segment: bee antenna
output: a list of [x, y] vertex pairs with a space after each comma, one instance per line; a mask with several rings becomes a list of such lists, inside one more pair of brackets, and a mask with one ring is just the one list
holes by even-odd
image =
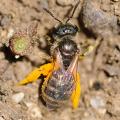
[[73, 16], [80, 2], [80, 0], [78, 0], [78, 1], [75, 6], [74, 5], [73, 11], [71, 15], [72, 16], [69, 16], [65, 23], [67, 23]]
[[52, 12], [45, 8], [43, 8], [46, 12], [50, 14], [55, 20], [61, 23], [63, 22], [61, 21], [57, 18], [54, 16]]

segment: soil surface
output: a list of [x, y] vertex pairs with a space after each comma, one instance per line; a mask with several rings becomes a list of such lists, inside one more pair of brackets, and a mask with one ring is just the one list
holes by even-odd
[[[71, 13], [71, 9], [77, 4], [77, 0], [0, 0], [0, 120], [55, 120], [120, 120], [120, 0], [81, 0], [73, 16], [68, 23], [74, 24], [78, 26], [80, 30], [75, 39], [77, 44], [81, 44], [86, 45], [88, 40], [91, 44], [95, 44], [97, 41], [97, 45], [91, 53], [86, 56], [83, 60], [79, 61], [78, 70], [80, 74], [81, 78], [81, 88], [82, 92], [79, 107], [75, 110], [71, 108], [71, 105], [66, 105], [65, 107], [52, 111], [45, 107], [39, 99], [39, 86], [41, 81], [40, 77], [35, 83], [31, 83], [24, 86], [17, 86], [16, 84], [26, 76], [29, 72], [45, 63], [50, 61], [49, 52], [47, 48], [48, 43], [46, 41], [47, 35], [52, 28], [60, 24], [60, 23], [53, 18], [50, 14], [46, 12], [43, 8], [45, 8], [52, 12], [56, 17], [64, 22]], [[14, 54], [11, 51], [8, 43], [11, 37], [18, 31], [26, 29], [29, 29], [29, 26], [34, 22], [38, 24], [37, 29], [37, 35], [36, 42], [35, 46], [31, 48], [32, 53], [26, 54], [17, 59], [16, 59]]]

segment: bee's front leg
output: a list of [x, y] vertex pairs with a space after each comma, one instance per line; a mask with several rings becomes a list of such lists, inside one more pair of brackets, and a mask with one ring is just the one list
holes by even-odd
[[79, 105], [79, 103], [81, 92], [80, 77], [79, 73], [76, 74], [78, 75], [74, 75], [75, 79], [75, 85], [76, 85], [71, 97], [72, 105], [74, 109], [78, 107]]
[[33, 82], [34, 82], [43, 74], [45, 76], [49, 75], [49, 74], [53, 69], [53, 63], [47, 63], [49, 64], [45, 64], [34, 70], [30, 73], [28, 74], [26, 78], [20, 81], [17, 85], [22, 85], [27, 84]]

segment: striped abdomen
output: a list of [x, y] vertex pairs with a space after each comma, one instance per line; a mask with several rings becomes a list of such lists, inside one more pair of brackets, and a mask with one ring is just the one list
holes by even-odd
[[47, 106], [52, 108], [56, 108], [60, 106], [66, 102], [70, 97], [74, 88], [74, 80], [72, 74], [69, 72], [64, 70], [64, 69], [60, 69], [58, 70], [53, 72], [53, 73], [51, 77], [48, 81], [46, 86], [42, 87], [45, 89], [42, 89], [42, 95], [43, 99], [46, 103]]

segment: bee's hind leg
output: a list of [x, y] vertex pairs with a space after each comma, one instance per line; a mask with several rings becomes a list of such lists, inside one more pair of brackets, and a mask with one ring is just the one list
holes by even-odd
[[22, 85], [27, 84], [33, 82], [34, 82], [43, 74], [45, 76], [46, 76], [52, 71], [53, 67], [53, 63], [47, 63], [49, 64], [45, 64], [34, 70], [26, 76], [26, 78], [20, 81], [17, 85]]
[[81, 89], [80, 80], [80, 76], [78, 72], [75, 78], [75, 85], [76, 85], [71, 97], [72, 105], [72, 106], [74, 109], [78, 107], [79, 106], [79, 102], [81, 93]]

